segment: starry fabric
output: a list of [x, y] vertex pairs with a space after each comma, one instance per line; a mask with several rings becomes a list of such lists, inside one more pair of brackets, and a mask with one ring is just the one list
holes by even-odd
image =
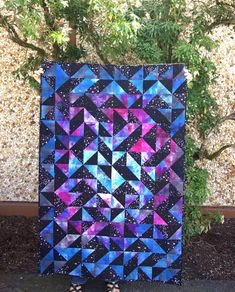
[[40, 159], [39, 186], [40, 252], [40, 274], [58, 273], [89, 278], [97, 278], [114, 281], [119, 280], [145, 280], [181, 284], [182, 222], [184, 179], [186, 82], [183, 64], [126, 66], [68, 63], [44, 62], [43, 67], [44, 72], [41, 76]]

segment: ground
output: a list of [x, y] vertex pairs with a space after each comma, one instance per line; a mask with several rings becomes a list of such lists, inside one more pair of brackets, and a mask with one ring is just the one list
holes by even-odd
[[[38, 255], [37, 218], [13, 217], [0, 217], [0, 292], [8, 292], [13, 291], [18, 292], [31, 291], [35, 292], [64, 291], [68, 285], [68, 279], [60, 276], [46, 277], [38, 277]], [[235, 282], [235, 219], [226, 219], [223, 225], [219, 225], [213, 224], [211, 230], [206, 234], [192, 238], [189, 244], [185, 244], [183, 250], [183, 287], [179, 290], [184, 292], [188, 291], [192, 292], [197, 291], [203, 292], [210, 291], [223, 291], [227, 292], [234, 291]], [[122, 292], [143, 291], [152, 291], [154, 286], [154, 291], [162, 291], [162, 285], [137, 282], [122, 284]], [[100, 282], [89, 284], [86, 291], [104, 291], [104, 288]], [[164, 285], [164, 291], [177, 291], [180, 289], [171, 285]]]
[[[0, 292], [64, 292], [68, 291], [69, 283], [68, 278], [60, 276], [54, 276], [40, 277], [35, 274], [2, 274], [0, 271]], [[121, 283], [120, 286], [122, 292], [148, 292], [152, 291], [157, 292], [178, 292], [176, 291], [185, 292], [234, 292], [235, 281], [222, 281], [200, 280], [188, 280], [190, 281], [185, 281], [182, 287], [175, 286], [171, 285], [165, 285], [157, 283], [136, 282], [126, 283]], [[93, 281], [84, 286], [84, 292], [105, 292], [105, 286], [102, 282]]]

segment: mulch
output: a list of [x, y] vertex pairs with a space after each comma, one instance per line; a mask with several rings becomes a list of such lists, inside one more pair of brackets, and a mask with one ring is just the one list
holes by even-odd
[[[185, 245], [183, 251], [183, 279], [188, 280], [193, 279], [228, 280], [235, 280], [235, 219], [225, 219], [225, 223], [220, 225], [212, 224], [212, 228], [208, 233], [193, 237], [189, 244]], [[16, 216], [12, 217], [0, 217], [0, 271], [9, 272], [38, 272], [38, 235], [37, 237], [38, 223], [37, 218], [28, 218]]]

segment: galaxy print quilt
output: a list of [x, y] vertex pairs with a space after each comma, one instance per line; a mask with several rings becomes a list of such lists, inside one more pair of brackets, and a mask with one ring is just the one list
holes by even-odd
[[40, 250], [40, 274], [57, 273], [83, 277], [92, 279], [97, 278], [105, 280], [136, 280], [157, 281], [181, 284], [182, 228], [183, 195], [184, 189], [185, 123], [186, 89], [185, 69], [183, 64], [171, 64], [130, 66], [45, 62], [41, 79], [40, 153], [39, 190]]

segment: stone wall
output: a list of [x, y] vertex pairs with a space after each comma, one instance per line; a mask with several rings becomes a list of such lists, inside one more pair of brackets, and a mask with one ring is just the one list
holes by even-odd
[[[26, 83], [14, 79], [11, 72], [17, 68], [28, 52], [15, 44], [8, 40], [7, 35], [4, 31], [0, 31], [0, 93], [1, 91], [0, 103], [0, 201], [37, 201], [38, 167], [39, 115], [39, 97], [30, 89]], [[235, 110], [235, 43], [234, 32], [231, 28], [221, 27], [214, 31], [213, 37], [220, 41], [220, 46], [212, 52], [212, 58], [217, 67], [219, 75], [218, 84], [211, 89], [217, 100], [219, 105], [221, 114], [225, 115]], [[223, 152], [219, 159], [211, 161], [204, 160], [199, 164], [209, 170], [210, 174], [209, 186], [212, 190], [212, 194], [207, 204], [214, 205], [235, 205], [235, 150], [231, 148]], [[220, 131], [215, 135], [211, 136], [209, 143], [211, 152], [215, 150], [222, 145], [235, 141], [235, 128], [234, 122], [227, 122], [220, 127]]]

